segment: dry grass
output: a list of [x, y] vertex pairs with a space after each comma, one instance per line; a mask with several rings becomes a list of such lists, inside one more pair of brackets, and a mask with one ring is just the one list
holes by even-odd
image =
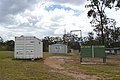
[[93, 60], [93, 59], [88, 58], [84, 59], [83, 60], [83, 61], [88, 62], [94, 62], [97, 64], [80, 64], [79, 60], [79, 56], [73, 57], [75, 58], [71, 57], [76, 61], [68, 62], [67, 62], [62, 66], [65, 66], [68, 70], [68, 67], [71, 72], [71, 70], [75, 71], [82, 72], [86, 74], [92, 75], [96, 75], [106, 80], [120, 80], [120, 55], [109, 55], [107, 56], [107, 60], [106, 64], [104, 64], [102, 63], [102, 59], [98, 59], [98, 58]]
[[7, 51], [0, 51], [0, 80], [73, 80], [73, 78], [69, 76], [65, 76], [64, 74], [59, 74], [57, 73], [56, 75], [56, 72], [52, 72], [50, 71], [51, 69], [47, 66], [43, 64], [43, 60], [39, 60], [32, 62], [34, 61], [28, 60], [13, 60], [13, 52]]
[[[34, 61], [28, 60], [13, 60], [13, 52], [9, 51], [0, 51], [0, 80], [73, 80], [75, 79], [70, 76], [69, 76], [55, 72], [51, 72], [51, 68], [44, 64], [44, 59], [50, 56], [66, 56], [71, 58], [71, 60], [66, 61], [62, 66], [66, 69], [71, 72], [72, 71], [80, 72], [91, 75], [96, 75], [100, 77], [105, 79], [106, 80], [120, 80], [120, 55], [108, 55], [107, 58], [107, 63], [105, 64], [86, 64], [84, 65], [80, 64], [79, 59], [79, 54], [52, 54], [44, 53], [44, 58], [43, 60], [39, 60], [32, 62]], [[102, 62], [102, 59], [96, 59], [93, 61], [98, 63]], [[84, 61], [89, 61], [92, 59], [84, 59]]]

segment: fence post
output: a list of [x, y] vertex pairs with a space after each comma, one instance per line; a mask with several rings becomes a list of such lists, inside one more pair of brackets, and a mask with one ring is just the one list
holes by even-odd
[[103, 57], [103, 63], [106, 63], [106, 57]]
[[82, 58], [80, 56], [80, 64], [82, 62]]

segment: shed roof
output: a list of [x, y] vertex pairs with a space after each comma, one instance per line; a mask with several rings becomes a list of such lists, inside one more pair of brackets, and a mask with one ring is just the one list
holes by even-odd
[[120, 50], [120, 47], [116, 47], [114, 48], [106, 48], [106, 50]]

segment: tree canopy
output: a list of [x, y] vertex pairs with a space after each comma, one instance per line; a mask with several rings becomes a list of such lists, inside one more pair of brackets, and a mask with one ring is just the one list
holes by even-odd
[[113, 27], [115, 27], [116, 23], [115, 19], [109, 18], [107, 16], [105, 12], [105, 9], [108, 8], [110, 9], [114, 7], [119, 8], [120, 6], [120, 0], [86, 0], [91, 2], [89, 3], [91, 4], [88, 4], [84, 7], [89, 8], [90, 8], [90, 9], [87, 14], [88, 17], [92, 17], [93, 18], [91, 22], [89, 23], [91, 23], [93, 27], [95, 27], [94, 31], [96, 31], [98, 35], [100, 35], [102, 39], [99, 41], [103, 41], [100, 43], [104, 45], [105, 43], [105, 39], [106, 35], [105, 37], [105, 31], [110, 28]]

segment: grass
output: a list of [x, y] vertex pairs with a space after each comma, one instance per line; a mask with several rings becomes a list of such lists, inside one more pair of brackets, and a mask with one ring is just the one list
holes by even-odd
[[46, 58], [50, 56], [68, 56], [66, 57], [74, 56], [74, 54], [68, 53], [60, 53], [62, 54], [58, 53], [49, 53], [48, 55], [48, 52], [44, 52], [44, 58]]
[[[80, 64], [80, 62], [79, 61], [69, 62], [68, 62], [65, 64], [64, 65], [67, 69], [68, 67], [71, 72], [71, 70], [75, 71], [78, 71], [79, 73], [79, 71], [84, 73], [87, 74], [92, 75], [96, 75], [105, 79], [106, 80], [120, 80], [120, 55], [108, 55], [107, 58], [107, 63], [105, 64], [100, 64], [102, 63], [96, 64]], [[79, 59], [79, 56], [77, 56], [73, 58]], [[93, 60], [98, 63], [98, 59]], [[102, 62], [102, 59], [99, 59], [99, 62]]]
[[[45, 65], [44, 64], [44, 59], [42, 60], [33, 61], [29, 60], [14, 60], [13, 57], [13, 52], [9, 51], [0, 51], [0, 80], [74, 80], [71, 76], [67, 76], [63, 74], [60, 74], [55, 72], [51, 72], [51, 68]], [[44, 58], [46, 58], [50, 56], [66, 56], [70, 57], [75, 61], [67, 62], [63, 65], [67, 70], [72, 71], [80, 72], [91, 75], [96, 75], [105, 79], [106, 80], [120, 80], [120, 55], [108, 55], [107, 58], [107, 63], [105, 64], [84, 64], [80, 64], [79, 59], [79, 54], [48, 54], [47, 52], [45, 53], [44, 54]], [[100, 59], [96, 59], [93, 61], [102, 62], [102, 60]], [[84, 61], [90, 60], [88, 59], [84, 59]]]
[[39, 60], [32, 62], [34, 61], [28, 60], [13, 60], [13, 52], [9, 51], [0, 51], [0, 80], [73, 80], [73, 78], [69, 76], [65, 76], [64, 74], [60, 74], [53, 72], [49, 71], [52, 70], [47, 66], [43, 64], [43, 60]]

